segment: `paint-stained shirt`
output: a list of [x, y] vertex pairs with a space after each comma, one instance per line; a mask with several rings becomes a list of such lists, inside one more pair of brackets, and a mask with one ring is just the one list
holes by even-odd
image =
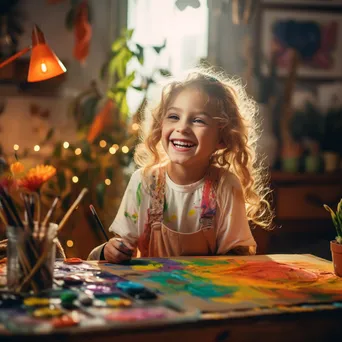
[[[250, 247], [250, 254], [256, 247], [256, 243], [251, 233], [247, 219], [245, 205], [242, 194], [241, 185], [238, 179], [234, 174], [230, 173], [225, 179], [222, 185], [226, 192], [225, 204], [217, 206], [216, 216], [214, 221], [217, 239], [217, 254], [226, 254], [238, 246], [243, 246]], [[189, 233], [197, 231], [200, 226], [201, 204], [204, 182], [204, 178], [192, 184], [186, 185], [179, 185], [173, 182], [166, 173], [165, 195], [164, 204], [163, 223], [170, 229], [184, 233]], [[147, 211], [150, 205], [151, 197], [146, 186], [143, 185], [142, 174], [142, 170], [140, 169], [133, 173], [127, 187], [117, 214], [109, 230], [119, 235], [134, 245], [136, 245], [138, 238], [142, 234], [147, 218]]]

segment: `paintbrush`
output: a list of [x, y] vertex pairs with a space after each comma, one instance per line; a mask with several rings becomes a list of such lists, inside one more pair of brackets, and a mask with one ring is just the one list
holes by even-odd
[[46, 226], [48, 222], [48, 221], [52, 215], [58, 203], [59, 199], [59, 197], [56, 197], [45, 217], [42, 223], [42, 226]]
[[93, 205], [90, 205], [89, 207], [97, 223], [103, 234], [106, 239], [107, 242], [109, 239], [106, 233], [103, 225]]
[[81, 192], [75, 201], [64, 216], [58, 226], [58, 232], [62, 229], [68, 219], [81, 201], [86, 193], [88, 192], [88, 190], [87, 188], [83, 188]]

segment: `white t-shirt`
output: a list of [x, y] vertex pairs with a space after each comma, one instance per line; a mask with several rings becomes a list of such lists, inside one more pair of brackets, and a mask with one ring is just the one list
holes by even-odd
[[[226, 215], [221, 215], [218, 205], [214, 222], [216, 224], [217, 244], [217, 254], [225, 254], [230, 250], [238, 246], [245, 246], [256, 247], [256, 243], [251, 233], [246, 216], [245, 205], [241, 197], [235, 194], [242, 189], [238, 179], [235, 175], [231, 174], [225, 181], [224, 187], [227, 193], [227, 200], [225, 208]], [[199, 222], [201, 214], [201, 205], [204, 182], [204, 178], [190, 185], [179, 185], [173, 182], [166, 173], [166, 182], [164, 210], [164, 219], [163, 223], [169, 228], [173, 230], [188, 233], [197, 231], [200, 226]], [[133, 173], [127, 187], [116, 217], [108, 230], [116, 233], [127, 240], [135, 246], [139, 237], [143, 232], [147, 219], [147, 211], [150, 205], [151, 197], [142, 184], [142, 170], [140, 169]]]

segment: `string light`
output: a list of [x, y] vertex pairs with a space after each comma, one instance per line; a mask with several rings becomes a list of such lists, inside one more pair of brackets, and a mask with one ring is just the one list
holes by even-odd
[[99, 143], [99, 146], [102, 148], [106, 147], [107, 143], [105, 140], [101, 140]]
[[124, 153], [128, 153], [129, 152], [129, 148], [127, 146], [123, 146], [122, 148], [122, 152]]
[[80, 155], [82, 152], [81, 148], [76, 148], [75, 151], [75, 155]]
[[112, 147], [109, 149], [109, 151], [111, 154], [115, 154], [116, 153], [116, 149]]
[[69, 142], [66, 141], [63, 143], [63, 147], [66, 149], [70, 146]]
[[107, 186], [109, 186], [111, 184], [111, 180], [107, 178], [108, 179], [104, 179], [106, 180], [104, 181]]
[[73, 176], [72, 179], [73, 182], [76, 183], [80, 180], [79, 179], [77, 176]]
[[71, 248], [72, 246], [73, 248], [74, 242], [72, 240], [67, 240], [66, 245]]
[[13, 149], [16, 151], [20, 150], [19, 149], [19, 145], [18, 144], [14, 144]]
[[139, 124], [135, 123], [133, 123], [132, 126], [132, 130], [137, 131], [139, 128], [140, 127]]
[[116, 150], [120, 149], [119, 148], [119, 145], [117, 144], [113, 144], [112, 147], [113, 148]]
[[38, 152], [40, 150], [40, 146], [39, 145], [35, 145], [34, 147], [34, 151]]

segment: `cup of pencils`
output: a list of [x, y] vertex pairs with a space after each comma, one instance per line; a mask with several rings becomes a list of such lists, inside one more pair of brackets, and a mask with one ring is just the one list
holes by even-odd
[[22, 227], [8, 226], [6, 231], [8, 240], [7, 253], [7, 286], [11, 291], [18, 292], [31, 292], [38, 293], [44, 290], [52, 288], [53, 282], [53, 274], [56, 251], [56, 238], [58, 225], [54, 223], [50, 223], [46, 226], [38, 226], [38, 222], [35, 222], [33, 230], [26, 229], [22, 229]]

